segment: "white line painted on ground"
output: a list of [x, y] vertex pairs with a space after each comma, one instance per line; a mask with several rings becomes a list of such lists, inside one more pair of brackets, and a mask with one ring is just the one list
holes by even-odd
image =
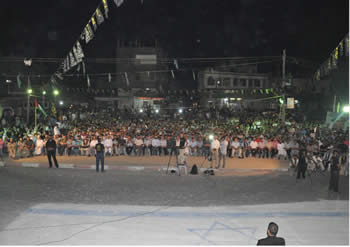
[[128, 170], [135, 171], [141, 171], [145, 170], [145, 167], [141, 166], [128, 166]]
[[40, 164], [38, 163], [22, 163], [22, 167], [32, 167], [36, 168], [40, 167]]
[[[92, 165], [91, 164], [90, 169], [95, 170], [96, 169], [96, 165]], [[104, 165], [104, 170], [109, 170], [109, 166], [108, 165]], [[101, 165], [99, 167], [101, 170]]]
[[5, 167], [5, 163], [1, 161], [0, 162], [0, 167]]
[[66, 164], [64, 163], [62, 164], [63, 163], [59, 164], [60, 169], [61, 168], [65, 168], [72, 169], [76, 166], [73, 164]]

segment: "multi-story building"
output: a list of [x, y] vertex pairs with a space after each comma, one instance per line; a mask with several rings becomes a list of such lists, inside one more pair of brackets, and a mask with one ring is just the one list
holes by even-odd
[[256, 71], [252, 72], [230, 72], [211, 70], [207, 70], [199, 73], [198, 80], [198, 89], [200, 90], [201, 98], [200, 103], [202, 107], [208, 107], [212, 106], [221, 107], [225, 105], [239, 109], [240, 108], [259, 108], [270, 107], [269, 105], [263, 104], [260, 102], [254, 102], [252, 99], [262, 98], [257, 94], [251, 94], [247, 92], [259, 92], [271, 86], [268, 74], [257, 73]]

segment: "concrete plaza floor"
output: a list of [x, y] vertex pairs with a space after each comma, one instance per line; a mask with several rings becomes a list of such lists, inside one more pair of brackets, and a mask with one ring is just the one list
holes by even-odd
[[0, 245], [176, 245], [255, 245], [257, 240], [266, 236], [266, 227], [270, 221], [275, 221], [280, 227], [279, 235], [285, 238], [288, 245], [349, 245], [349, 177], [340, 176], [340, 193], [328, 192], [329, 174], [314, 174], [304, 180], [296, 180], [292, 172], [285, 172], [263, 169], [261, 173], [245, 171], [239, 176], [232, 174], [225, 176], [210, 176], [198, 175], [178, 176], [146, 170], [133, 171], [123, 170], [109, 170], [104, 173], [97, 173], [91, 169], [54, 169], [8, 166], [0, 168]]

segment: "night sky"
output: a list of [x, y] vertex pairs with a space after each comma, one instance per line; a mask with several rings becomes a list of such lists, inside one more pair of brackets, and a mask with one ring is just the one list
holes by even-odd
[[[287, 48], [287, 55], [322, 62], [348, 32], [349, 6], [349, 0], [296, 0], [292, 1], [270, 0], [179, 0], [175, 1], [159, 0], [144, 0], [142, 5], [140, 0], [125, 0], [124, 4], [117, 9], [110, 0], [110, 18], [98, 29], [94, 40], [84, 48], [89, 57], [113, 57], [117, 39], [136, 39], [148, 41], [156, 38], [171, 57], [258, 56], [272, 56], [281, 54], [283, 48]], [[63, 57], [71, 49], [101, 0], [37, 0], [33, 1], [23, 0], [2, 1], [0, 20], [1, 31], [0, 48], [0, 56]], [[51, 31], [57, 31], [57, 41], [50, 41], [47, 33]]]

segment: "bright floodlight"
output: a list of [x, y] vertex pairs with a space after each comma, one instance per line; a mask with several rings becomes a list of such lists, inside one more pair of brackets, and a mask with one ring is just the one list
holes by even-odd
[[214, 137], [211, 133], [209, 136], [209, 140], [213, 140], [214, 138]]
[[157, 113], [159, 113], [159, 110], [157, 109], [154, 111]]
[[139, 112], [142, 113], [143, 111], [143, 109], [140, 109]]
[[53, 92], [53, 93], [55, 96], [59, 95], [59, 92], [56, 88]]
[[59, 101], [59, 104], [62, 105], [63, 105], [63, 101]]
[[242, 100], [242, 98], [237, 98], [238, 101]]
[[183, 109], [179, 109], [179, 113], [182, 113], [183, 111]]
[[33, 90], [30, 88], [28, 88], [27, 91], [28, 94], [32, 94]]
[[41, 94], [46, 95], [46, 91], [45, 90], [41, 92], [43, 93]]
[[350, 106], [344, 106], [343, 111], [344, 112], [345, 112], [349, 113], [350, 111]]

